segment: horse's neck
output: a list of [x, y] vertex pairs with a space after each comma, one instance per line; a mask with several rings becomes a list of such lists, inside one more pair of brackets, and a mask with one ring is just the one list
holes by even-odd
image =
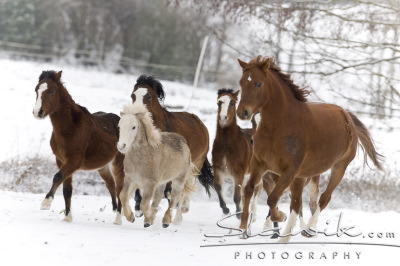
[[53, 112], [50, 116], [54, 131], [62, 133], [65, 132], [69, 132], [75, 128], [76, 118], [79, 114], [77, 113], [83, 113], [79, 106], [76, 104], [65, 89], [62, 93], [59, 104], [59, 106], [56, 111]]
[[171, 131], [170, 112], [169, 112], [160, 105], [156, 105], [156, 106], [152, 112], [153, 119], [154, 121], [154, 125], [162, 131]]
[[216, 138], [222, 138], [226, 140], [230, 140], [233, 139], [233, 140], [237, 139], [237, 135], [240, 134], [240, 128], [237, 124], [236, 121], [236, 117], [233, 122], [231, 124], [224, 127], [221, 127], [219, 123], [219, 121], [217, 121], [217, 125]]
[[131, 151], [132, 152], [140, 151], [142, 153], [148, 150], [147, 148], [151, 147], [149, 141], [147, 137], [146, 128], [142, 121], [140, 123], [139, 130], [135, 139], [134, 140]]
[[[270, 78], [273, 82], [269, 84], [269, 96], [267, 102], [267, 104], [262, 107], [261, 112], [262, 120], [265, 120], [272, 124], [274, 120], [279, 123], [279, 122], [284, 120], [293, 119], [297, 119], [301, 113], [301, 109], [305, 107], [305, 103], [298, 100], [294, 97], [293, 93], [287, 84], [280, 80], [280, 78], [274, 73], [270, 71]], [[296, 109], [296, 112], [293, 112], [293, 109]]]

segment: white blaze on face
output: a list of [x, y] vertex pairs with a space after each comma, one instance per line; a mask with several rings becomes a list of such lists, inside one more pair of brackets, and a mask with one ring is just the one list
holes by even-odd
[[149, 91], [145, 88], [138, 88], [134, 93], [135, 97], [136, 95], [135, 103], [134, 101], [133, 106], [138, 107], [143, 107], [147, 109], [146, 105], [144, 103], [144, 97], [148, 92]]
[[228, 95], [225, 95], [218, 98], [218, 102], [221, 102], [221, 105], [219, 117], [219, 122], [221, 126], [224, 126], [227, 122], [227, 118], [229, 106], [231, 99]]
[[255, 114], [254, 118], [257, 126], [257, 129], [261, 121], [261, 117], [260, 113], [256, 113], [258, 114]]
[[42, 95], [44, 91], [48, 89], [47, 83], [42, 83], [37, 91], [37, 98], [36, 103], [33, 110], [34, 117], [41, 119], [39, 116], [39, 111], [41, 110], [42, 104]]
[[138, 131], [138, 121], [136, 117], [136, 115], [130, 114], [124, 114], [123, 116], [122, 114], [120, 121], [119, 120], [120, 136], [117, 145], [118, 150], [122, 153], [126, 153], [129, 150], [133, 143], [137, 135]]
[[252, 79], [250, 75], [249, 75], [247, 80], [250, 82], [252, 81]]

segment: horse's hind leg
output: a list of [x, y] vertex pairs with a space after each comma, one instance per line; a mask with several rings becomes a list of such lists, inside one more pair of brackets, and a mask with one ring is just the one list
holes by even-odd
[[117, 211], [116, 191], [116, 188], [114, 179], [112, 174], [110, 170], [110, 166], [107, 164], [106, 166], [98, 170], [98, 172], [102, 178], [105, 182], [107, 188], [111, 196], [112, 202], [112, 207], [113, 211]]
[[67, 177], [63, 183], [63, 194], [65, 202], [65, 216], [63, 220], [63, 221], [68, 222], [72, 222], [71, 205], [72, 189], [73, 191], [72, 184], [72, 176], [68, 177]]
[[135, 192], [135, 198], [134, 196], [135, 204], [135, 216], [139, 218], [139, 217], [143, 216], [143, 212], [141, 211], [140, 206], [142, 199], [141, 194], [140, 196], [140, 191], [138, 188]]
[[172, 212], [177, 203], [178, 204], [177, 213], [176, 212], [176, 217], [182, 215], [181, 200], [183, 200], [182, 193], [182, 192], [184, 185], [184, 180], [180, 181], [176, 179], [172, 183], [171, 200], [168, 208], [166, 211], [162, 220], [163, 226], [164, 228], [168, 227], [172, 220]]
[[[230, 211], [227, 207], [223, 197], [222, 191], [223, 175], [221, 170], [217, 168], [214, 168], [214, 184], [213, 184], [216, 191], [219, 199], [220, 207], [221, 207], [223, 212], [225, 215], [230, 213]], [[235, 193], [236, 191], [236, 183], [235, 185]], [[240, 203], [240, 198], [239, 201]]]
[[[346, 170], [348, 163], [346, 164], [337, 164], [332, 168], [330, 177], [329, 182], [325, 191], [321, 194], [318, 205], [315, 210], [306, 227], [306, 230], [302, 230], [302, 235], [309, 237], [316, 235], [316, 226], [318, 222], [318, 217], [322, 210], [326, 207], [330, 200], [333, 192], [342, 179]], [[315, 181], [318, 179], [316, 177]]]
[[290, 239], [291, 235], [290, 235], [293, 229], [296, 224], [297, 217], [300, 212], [300, 210], [302, 206], [302, 194], [305, 181], [305, 179], [301, 178], [297, 178], [292, 181], [292, 182], [290, 186], [291, 195], [290, 214], [287, 224], [283, 232], [282, 236], [279, 240], [280, 243], [287, 243]]
[[123, 188], [124, 182], [124, 169], [123, 164], [124, 156], [120, 153], [118, 153], [116, 157], [114, 159], [112, 163], [112, 167], [111, 170], [112, 174], [114, 177], [116, 189], [116, 196], [118, 201], [115, 222], [114, 220], [114, 224], [120, 224], [122, 223], [121, 219], [122, 209], [122, 204], [120, 198], [120, 194]]
[[317, 208], [319, 192], [319, 181], [320, 177], [319, 175], [317, 176], [312, 177], [307, 187], [309, 191], [310, 197], [309, 207], [312, 215], [314, 214]]

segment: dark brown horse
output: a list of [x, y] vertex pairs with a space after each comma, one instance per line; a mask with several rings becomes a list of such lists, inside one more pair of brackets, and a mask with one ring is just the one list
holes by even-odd
[[377, 153], [368, 131], [362, 123], [353, 115], [336, 105], [328, 104], [307, 103], [306, 97], [309, 91], [300, 88], [294, 84], [289, 75], [283, 74], [272, 58], [259, 56], [248, 63], [239, 60], [243, 72], [240, 82], [242, 94], [237, 113], [240, 119], [250, 119], [253, 113], [260, 112], [261, 116], [261, 121], [253, 138], [254, 143], [253, 154], [250, 165], [250, 179], [245, 188], [244, 199], [244, 209], [242, 214], [240, 228], [246, 230], [249, 213], [249, 204], [255, 187], [259, 182], [264, 173], [269, 172], [278, 176], [276, 184], [268, 198], [272, 221], [280, 222], [285, 220], [286, 216], [277, 209], [277, 203], [286, 188], [290, 187], [291, 197], [290, 216], [284, 232], [285, 237], [280, 240], [285, 242], [289, 240], [289, 235], [295, 224], [302, 202], [302, 193], [306, 178], [319, 175], [331, 168], [331, 175], [326, 190], [321, 194], [316, 210], [308, 223], [307, 228], [315, 227], [320, 213], [330, 201], [332, 193], [341, 180], [349, 163], [354, 159], [357, 149], [357, 145], [359, 141], [376, 167], [382, 170], [381, 161], [381, 155]]
[[[210, 189], [213, 184], [213, 177], [210, 164], [207, 158], [207, 153], [209, 149], [209, 137], [207, 128], [197, 116], [193, 114], [185, 112], [170, 112], [161, 106], [160, 101], [163, 101], [165, 97], [165, 93], [162, 85], [158, 80], [151, 76], [141, 75], [137, 80], [131, 95], [132, 101], [134, 105], [143, 105], [147, 110], [151, 112], [153, 117], [155, 126], [163, 132], [174, 132], [183, 136], [186, 140], [190, 150], [192, 161], [197, 168], [202, 170], [198, 178], [200, 182], [205, 188], [209, 196], [210, 194]], [[184, 199], [182, 207], [183, 212], [187, 212], [189, 207], [189, 199]], [[137, 194], [137, 200], [135, 209], [138, 210], [140, 199], [140, 195]]]
[[117, 210], [116, 193], [114, 177], [123, 185], [123, 155], [119, 153], [116, 146], [119, 136], [118, 124], [120, 116], [110, 113], [99, 112], [92, 114], [85, 108], [75, 103], [61, 81], [61, 76], [62, 72], [47, 71], [43, 71], [39, 78], [39, 82], [35, 89], [37, 97], [33, 113], [36, 118], [42, 119], [49, 115], [53, 128], [50, 143], [52, 150], [56, 157], [56, 163], [59, 170], [54, 176], [52, 186], [42, 203], [41, 209], [49, 209], [55, 193], [59, 185], [63, 183], [63, 192], [65, 203], [65, 216], [64, 221], [72, 222], [71, 207], [72, 183], [72, 176], [75, 171], [80, 170], [93, 170], [97, 169], [100, 175], [104, 180], [111, 195], [113, 210]]
[[[231, 211], [227, 207], [222, 194], [222, 183], [226, 177], [231, 177], [234, 182], [234, 202], [236, 206], [237, 217], [240, 218], [243, 183], [245, 175], [250, 174], [250, 161], [252, 154], [252, 148], [251, 139], [254, 129], [243, 129], [238, 126], [236, 120], [236, 104], [239, 91], [235, 92], [231, 89], [220, 89], [218, 92], [218, 114], [216, 136], [214, 140], [212, 151], [212, 162], [214, 173], [214, 187], [217, 193], [222, 210], [225, 215]], [[255, 196], [253, 201], [252, 210], [254, 214], [256, 213], [257, 197], [262, 189], [261, 182], [256, 188]]]

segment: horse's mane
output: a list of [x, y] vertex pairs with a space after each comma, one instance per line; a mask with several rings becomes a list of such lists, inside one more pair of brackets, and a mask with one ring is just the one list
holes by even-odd
[[272, 57], [264, 57], [260, 55], [255, 58], [251, 60], [245, 70], [265, 65], [269, 66], [268, 67], [264, 69], [269, 69], [275, 72], [291, 90], [296, 99], [303, 102], [307, 102], [307, 98], [306, 98], [310, 93], [310, 91], [306, 89], [308, 88], [306, 87], [300, 88], [300, 86], [296, 85], [293, 81], [290, 74], [286, 74], [282, 72], [280, 67], [275, 63], [275, 59]]
[[234, 90], [233, 89], [229, 89], [223, 88], [218, 90], [218, 95], [220, 95], [224, 93], [230, 93], [230, 94], [234, 93]]
[[126, 114], [130, 114], [135, 115], [142, 124], [144, 127], [144, 131], [147, 139], [150, 145], [154, 148], [158, 147], [161, 143], [161, 131], [157, 128], [155, 126], [153, 121], [151, 112], [148, 111], [145, 107], [141, 106], [135, 106], [132, 104], [128, 104], [123, 107], [123, 113]]
[[151, 87], [155, 89], [156, 91], [157, 97], [158, 95], [159, 100], [163, 101], [165, 98], [165, 93], [163, 89], [163, 87], [160, 81], [155, 78], [154, 76], [142, 75], [137, 79], [135, 86], [146, 85]]
[[56, 82], [60, 82], [59, 81], [58, 79], [57, 81], [56, 72], [52, 70], [48, 71], [50, 70], [46, 71], [42, 71], [42, 72], [39, 77], [39, 82], [45, 79], [51, 79]]

